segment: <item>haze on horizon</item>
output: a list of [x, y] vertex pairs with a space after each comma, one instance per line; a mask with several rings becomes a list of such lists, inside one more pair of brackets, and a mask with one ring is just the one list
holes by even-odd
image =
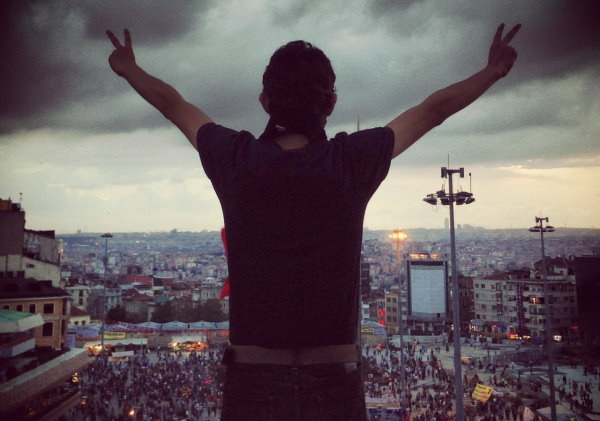
[[473, 192], [477, 202], [456, 209], [456, 223], [491, 228], [530, 227], [536, 216], [548, 216], [555, 227], [600, 227], [600, 118], [600, 98], [597, 87], [600, 76], [600, 4], [594, 1], [530, 0], [437, 2], [432, 0], [319, 2], [315, 0], [253, 1], [134, 1], [70, 2], [63, 0], [28, 2], [9, 0], [2, 5], [0, 48], [9, 65], [0, 68], [0, 169], [0, 198], [18, 201], [21, 192], [28, 228], [61, 232], [139, 232], [219, 230], [223, 223], [218, 201], [195, 153], [184, 137], [111, 71], [106, 60], [113, 49], [104, 32], [107, 28], [120, 35], [124, 27], [131, 29], [137, 61], [152, 74], [167, 81], [219, 123], [259, 135], [268, 119], [257, 102], [265, 65], [276, 48], [293, 39], [306, 39], [321, 48], [330, 58], [337, 74], [338, 104], [328, 123], [328, 135], [367, 127], [380, 126], [436, 90], [467, 77], [485, 65], [489, 43], [499, 23], [524, 25], [513, 42], [520, 55], [511, 74], [493, 87], [484, 97], [431, 132], [393, 162], [389, 175], [371, 201], [364, 222], [369, 229], [443, 228], [448, 209], [425, 204], [422, 198], [444, 186], [439, 167], [464, 168], [473, 178], [453, 179], [456, 187]]

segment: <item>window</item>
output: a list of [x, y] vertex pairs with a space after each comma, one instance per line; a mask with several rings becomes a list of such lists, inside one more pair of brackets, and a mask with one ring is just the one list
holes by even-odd
[[23, 311], [23, 306], [22, 304], [18, 304], [17, 306], [16, 304], [16, 311], [21, 312]]
[[2, 309], [7, 310], [11, 309], [10, 308], [10, 306], [8, 305], [3, 305]]
[[53, 323], [51, 322], [46, 322], [42, 327], [42, 336], [47, 337], [52, 336], [53, 334]]
[[31, 313], [35, 314], [36, 312], [36, 305], [34, 304], [29, 304], [29, 313]]
[[46, 314], [53, 314], [54, 312], [54, 303], [45, 303], [43, 306], [43, 313]]
[[82, 321], [81, 322], [82, 326], [86, 325], [86, 321], [84, 320]]

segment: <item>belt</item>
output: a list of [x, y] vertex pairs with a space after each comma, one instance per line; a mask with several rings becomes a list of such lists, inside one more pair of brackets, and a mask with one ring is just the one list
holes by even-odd
[[268, 348], [250, 345], [231, 345], [225, 352], [223, 363], [262, 364], [288, 365], [293, 367], [309, 365], [336, 363], [359, 363], [361, 356], [360, 347], [356, 344], [346, 344], [344, 345], [334, 345], [318, 347], [291, 349], [282, 349]]

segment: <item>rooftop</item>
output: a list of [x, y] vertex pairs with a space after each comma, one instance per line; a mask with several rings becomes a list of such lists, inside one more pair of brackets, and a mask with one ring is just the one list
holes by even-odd
[[48, 280], [43, 280], [39, 281], [32, 279], [16, 278], [18, 279], [0, 280], [0, 299], [31, 298], [60, 297], [70, 297], [70, 294], [63, 290], [52, 286], [52, 281]]
[[43, 320], [40, 314], [27, 313], [9, 310], [0, 310], [0, 333], [5, 333], [22, 332], [43, 325]]

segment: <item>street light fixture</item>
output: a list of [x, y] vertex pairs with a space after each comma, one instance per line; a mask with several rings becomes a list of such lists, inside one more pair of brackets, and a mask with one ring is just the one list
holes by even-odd
[[437, 205], [438, 198], [442, 205], [449, 205], [450, 213], [450, 229], [451, 251], [452, 279], [453, 327], [454, 357], [455, 383], [455, 392], [456, 420], [461, 421], [465, 421], [464, 412], [462, 374], [460, 342], [460, 308], [459, 295], [458, 274], [455, 239], [454, 208], [454, 204], [460, 205], [473, 203], [476, 200], [471, 192], [460, 191], [455, 194], [453, 188], [453, 183], [452, 174], [459, 174], [459, 178], [464, 178], [464, 168], [454, 169], [449, 169], [443, 166], [441, 169], [441, 177], [449, 179], [449, 193], [442, 189], [433, 194], [429, 194], [422, 200], [432, 205]]
[[400, 339], [400, 387], [401, 393], [400, 397], [402, 405], [402, 409], [404, 410], [405, 395], [406, 393], [405, 389], [406, 385], [405, 377], [404, 352], [404, 343], [403, 338], [404, 334], [403, 305], [402, 297], [405, 295], [405, 285], [401, 282], [402, 268], [402, 264], [400, 248], [402, 242], [406, 241], [408, 237], [405, 231], [396, 229], [388, 236], [395, 241], [396, 249], [397, 261], [400, 267], [399, 272], [400, 288], [399, 303], [400, 307], [398, 327], [398, 332]]
[[553, 313], [549, 293], [549, 287], [548, 282], [544, 243], [544, 232], [555, 232], [554, 227], [549, 225], [544, 226], [543, 222], [549, 223], [549, 217], [534, 217], [537, 225], [528, 229], [531, 232], [539, 232], [541, 240], [542, 264], [544, 291], [545, 322], [546, 340], [546, 350], [548, 357], [548, 366], [549, 388], [550, 399], [551, 421], [557, 421], [554, 376], [554, 359], [552, 325], [552, 319]]
[[104, 353], [104, 338], [106, 318], [106, 290], [108, 255], [108, 239], [113, 237], [113, 235], [109, 233], [104, 233], [101, 237], [105, 239], [105, 254], [103, 259], [104, 267], [103, 287], [102, 310], [102, 322], [100, 335], [101, 341], [101, 352]]

